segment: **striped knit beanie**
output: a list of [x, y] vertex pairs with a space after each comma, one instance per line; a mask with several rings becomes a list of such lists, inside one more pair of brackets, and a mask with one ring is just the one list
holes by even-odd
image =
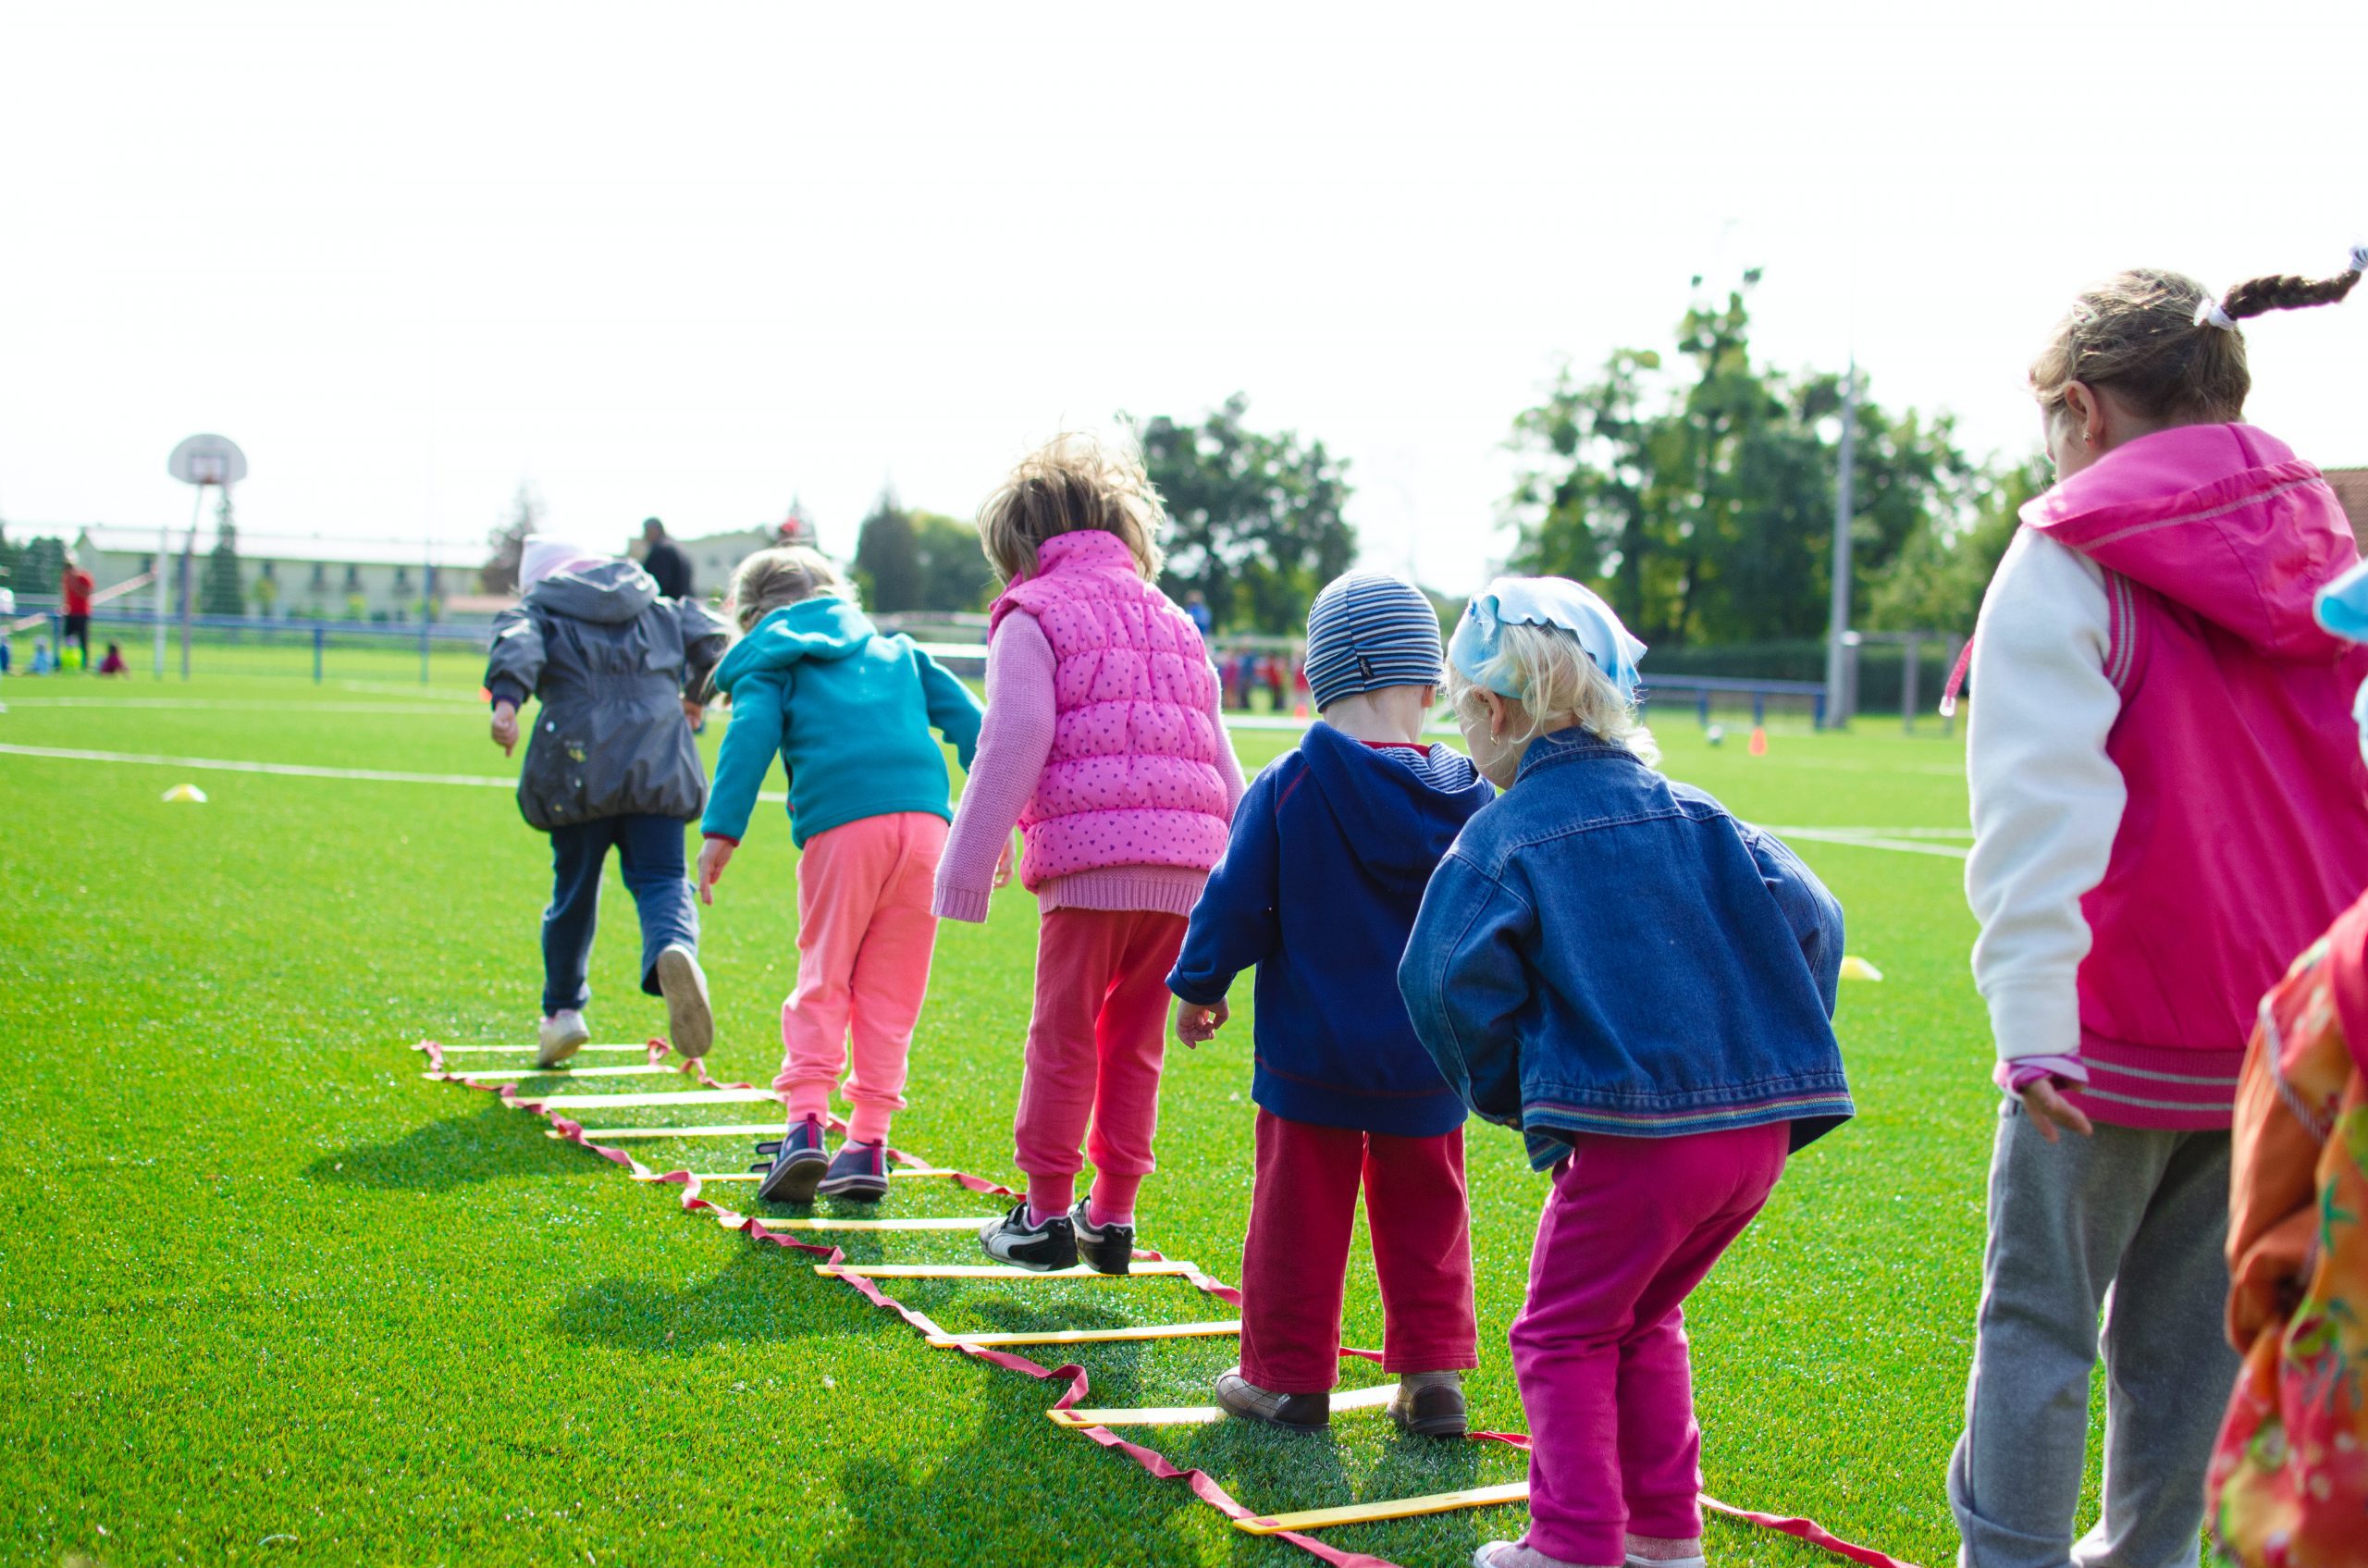
[[1342, 698], [1387, 687], [1438, 685], [1442, 678], [1442, 650], [1437, 612], [1422, 591], [1402, 578], [1385, 573], [1359, 572], [1338, 577], [1321, 590], [1308, 614], [1305, 673], [1314, 703], [1318, 711]]

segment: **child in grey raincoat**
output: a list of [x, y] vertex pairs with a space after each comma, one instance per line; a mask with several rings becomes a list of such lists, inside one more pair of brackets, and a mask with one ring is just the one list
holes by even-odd
[[685, 866], [683, 823], [697, 820], [707, 802], [707, 779], [690, 731], [698, 692], [727, 643], [724, 624], [700, 603], [665, 599], [641, 566], [538, 534], [526, 538], [521, 563], [522, 602], [496, 621], [485, 684], [493, 703], [492, 737], [508, 754], [519, 740], [519, 710], [530, 692], [540, 699], [516, 796], [525, 821], [551, 837], [555, 892], [541, 922], [545, 977], [537, 1065], [557, 1066], [590, 1038], [582, 1012], [591, 997], [586, 978], [603, 869], [612, 845], [636, 904], [643, 939], [643, 991], [667, 1000], [670, 1043], [685, 1057], [704, 1056], [714, 1035], [706, 982], [697, 960], [697, 920]]

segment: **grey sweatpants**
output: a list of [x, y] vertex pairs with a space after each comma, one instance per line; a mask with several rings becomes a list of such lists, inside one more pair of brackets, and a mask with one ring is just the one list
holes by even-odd
[[[2223, 1337], [2230, 1141], [2227, 1131], [2176, 1132], [2097, 1125], [2090, 1139], [2068, 1132], [2052, 1146], [2012, 1098], [2003, 1106], [1989, 1185], [1989, 1234], [1966, 1426], [1949, 1463], [1948, 1494], [1963, 1540], [1963, 1568], [2193, 1568], [2198, 1562], [2207, 1463], [2239, 1364]], [[2101, 1340], [2107, 1374], [2103, 1518], [2076, 1548], [2071, 1537], [2086, 1456], [2090, 1380]]]

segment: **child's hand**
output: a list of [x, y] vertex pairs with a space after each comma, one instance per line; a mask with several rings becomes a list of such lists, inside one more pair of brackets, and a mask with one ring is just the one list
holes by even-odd
[[491, 739], [502, 747], [506, 756], [512, 754], [519, 738], [516, 706], [505, 700], [495, 704], [493, 708], [490, 727]]
[[2054, 1080], [2044, 1080], [2029, 1084], [2019, 1092], [2023, 1106], [2046, 1141], [2052, 1144], [2059, 1141], [2059, 1129], [2090, 1137], [2094, 1132], [2090, 1118], [2066, 1098]]
[[1229, 1008], [1224, 1000], [1206, 1006], [1179, 1001], [1176, 1018], [1176, 1035], [1179, 1042], [1190, 1048], [1211, 1040], [1229, 1019]]
[[734, 854], [735, 846], [725, 839], [709, 837], [704, 840], [697, 860], [698, 891], [702, 903], [712, 906], [712, 888]]
[[1013, 838], [1006, 842], [999, 858], [994, 875], [993, 887], [998, 890], [1007, 887], [1012, 881], [1016, 870], [1019, 839], [1016, 831]]

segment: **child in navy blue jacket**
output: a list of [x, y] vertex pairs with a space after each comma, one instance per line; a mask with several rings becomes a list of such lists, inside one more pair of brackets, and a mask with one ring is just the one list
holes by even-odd
[[1842, 955], [1842, 910], [1807, 868], [1777, 839], [1735, 821], [1709, 796], [1663, 778], [1634, 710], [1638, 645], [1597, 596], [1564, 579], [1500, 579], [1474, 600], [1449, 646], [1449, 695], [1475, 763], [1507, 793], [1466, 827], [1429, 885], [1399, 974], [1415, 1030], [1449, 1080], [1482, 1117], [1523, 1130], [1534, 1167], [1554, 1172], [1511, 1347], [1531, 1431], [1531, 1528], [1523, 1543], [1487, 1543], [1474, 1556], [1480, 1568], [1701, 1563], [1699, 1447], [1681, 1304], [1764, 1204], [1790, 1154], [1854, 1112], [1831, 1022]]
[[1177, 1036], [1189, 1046], [1209, 1039], [1228, 1016], [1224, 998], [1237, 974], [1255, 964], [1256, 1173], [1243, 1253], [1242, 1364], [1217, 1380], [1217, 1399], [1232, 1414], [1300, 1431], [1326, 1426], [1337, 1377], [1345, 1277], [1362, 1181], [1386, 1317], [1384, 1368], [1401, 1374], [1388, 1411], [1402, 1428], [1427, 1436], [1462, 1436], [1467, 1424], [1460, 1375], [1477, 1362], [1462, 1150], [1463, 1103], [1424, 1053], [1392, 982], [1426, 883], [1464, 822], [1495, 795], [1464, 757], [1420, 741], [1442, 668], [1437, 614], [1419, 590], [1395, 576], [1363, 572], [1334, 581], [1308, 615], [1307, 680], [1324, 719], [1251, 784], [1234, 817], [1228, 846], [1197, 905], [1169, 986], [1180, 1000]]

